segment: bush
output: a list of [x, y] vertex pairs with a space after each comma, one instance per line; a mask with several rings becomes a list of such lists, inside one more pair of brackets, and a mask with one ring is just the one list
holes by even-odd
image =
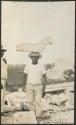
[[22, 87], [25, 81], [24, 76], [24, 69], [25, 65], [8, 65], [8, 70], [7, 68], [8, 73], [7, 84], [7, 89], [10, 88], [12, 90], [16, 90], [19, 88], [17, 87]]
[[68, 69], [64, 71], [63, 74], [65, 79], [68, 80], [74, 80], [74, 71], [72, 69]]

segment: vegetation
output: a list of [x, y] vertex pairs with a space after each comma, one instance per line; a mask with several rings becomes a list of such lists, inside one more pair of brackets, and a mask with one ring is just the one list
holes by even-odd
[[[21, 64], [23, 65], [8, 65], [8, 74], [7, 85], [7, 89], [11, 91], [15, 91], [22, 87], [24, 83], [25, 84], [27, 84], [23, 82], [25, 81], [24, 78], [24, 69], [25, 65]], [[67, 81], [71, 82], [70, 81], [74, 80], [74, 71], [71, 69], [69, 69], [63, 72], [64, 77], [63, 81], [62, 79], [47, 79], [47, 84], [55, 84], [62, 83]], [[45, 66], [46, 70], [53, 68], [55, 65], [56, 64], [48, 64]]]
[[68, 69], [64, 71], [63, 74], [65, 79], [68, 80], [74, 80], [74, 71], [72, 69]]

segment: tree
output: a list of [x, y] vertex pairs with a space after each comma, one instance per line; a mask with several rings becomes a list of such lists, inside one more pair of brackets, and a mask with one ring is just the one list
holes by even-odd
[[72, 69], [68, 69], [64, 71], [63, 74], [65, 79], [68, 80], [74, 80], [74, 71]]

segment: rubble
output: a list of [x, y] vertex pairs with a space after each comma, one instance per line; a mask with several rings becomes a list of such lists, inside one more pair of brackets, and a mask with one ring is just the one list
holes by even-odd
[[74, 110], [70, 110], [68, 111], [62, 112], [64, 111], [62, 111], [51, 114], [50, 120], [51, 124], [73, 124], [74, 122]]
[[[42, 98], [42, 104], [41, 102], [42, 110], [42, 118], [40, 119], [40, 123], [46, 124], [46, 123], [50, 124], [54, 123], [53, 124], [57, 123], [61, 124], [59, 123], [73, 123], [73, 119], [74, 117], [73, 118], [74, 108], [74, 89], [72, 85], [72, 87], [67, 87], [70, 86], [71, 85], [70, 82], [68, 86], [67, 85], [66, 83], [66, 88], [64, 84], [64, 91], [60, 92], [57, 92], [56, 88], [55, 88], [53, 84], [52, 88], [50, 87], [47, 88], [51, 91], [46, 92], [44, 98]], [[34, 123], [34, 120], [36, 124], [37, 123], [36, 119], [35, 112], [34, 114], [30, 111], [29, 111], [28, 107], [28, 103], [26, 97], [26, 93], [22, 91], [22, 88], [21, 88], [16, 92], [10, 93], [7, 95], [6, 96], [5, 100], [7, 100], [8, 104], [9, 105], [5, 105], [5, 111], [3, 112], [7, 113], [9, 112], [13, 112], [16, 114], [13, 114], [14, 121], [14, 125], [15, 123], [19, 124], [17, 123], [21, 124], [20, 123], [26, 124], [27, 122], [27, 125], [31, 121], [31, 123]], [[70, 120], [69, 119], [69, 115], [71, 119], [72, 116], [72, 120]], [[21, 119], [21, 120], [19, 119], [20, 117]], [[33, 118], [30, 117], [32, 116]], [[71, 113], [72, 111], [72, 115]], [[68, 116], [66, 116], [67, 114]], [[16, 116], [16, 120], [15, 118]], [[30, 120], [28, 120], [29, 118]], [[56, 93], [53, 93], [54, 92]]]
[[[14, 111], [19, 110], [19, 108], [14, 106], [4, 105], [4, 113], [12, 112], [16, 112]], [[20, 109], [21, 111], [21, 108]]]
[[16, 91], [18, 92], [13, 92], [5, 96], [5, 101], [9, 102], [7, 103], [13, 105], [19, 104], [24, 100], [26, 100], [26, 93], [21, 91]]
[[47, 93], [50, 92], [48, 93], [61, 90], [64, 90], [68, 88], [70, 90], [74, 90], [74, 82], [67, 82], [63, 83], [59, 83], [57, 84], [46, 85], [46, 87], [45, 92]]
[[39, 118], [39, 120], [50, 118], [50, 112], [43, 112]]
[[49, 101], [47, 101], [47, 100], [43, 98], [42, 101], [42, 105], [41, 103], [42, 108], [42, 112], [53, 111], [52, 107], [49, 103]]
[[[27, 104], [28, 106], [26, 98], [26, 93], [22, 91], [22, 88], [20, 89], [16, 92], [13, 92], [5, 96], [5, 100], [4, 101], [5, 103], [4, 108], [4, 112], [10, 112], [13, 111], [11, 112], [15, 111], [19, 111], [25, 109], [23, 110], [27, 110]], [[23, 107], [23, 103], [25, 103], [25, 106], [24, 104], [25, 107]]]
[[30, 112], [16, 112], [13, 117], [14, 121], [13, 119], [13, 124], [37, 124], [35, 113], [32, 111], [28, 111]]
[[[72, 89], [65, 89], [65, 91], [61, 93], [56, 93], [58, 94], [54, 93], [56, 94], [48, 93], [47, 92], [42, 100], [42, 111], [48, 111], [48, 110], [52, 111], [53, 109], [51, 105], [52, 103], [52, 105], [56, 105], [60, 106], [65, 105], [66, 108], [71, 105], [74, 105], [74, 93], [69, 91], [72, 91]], [[11, 93], [7, 95], [6, 94], [5, 101], [7, 101], [8, 105], [9, 106], [5, 106], [5, 108], [8, 107], [8, 108], [4, 110], [8, 111], [13, 109], [16, 110], [26, 110], [27, 112], [28, 108], [28, 103], [26, 97], [26, 93], [22, 91], [22, 88], [21, 88], [16, 92]], [[72, 107], [74, 106], [70, 106]]]

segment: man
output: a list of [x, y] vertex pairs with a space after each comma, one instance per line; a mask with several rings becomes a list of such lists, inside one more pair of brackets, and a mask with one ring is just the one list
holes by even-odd
[[[1, 55], [1, 115], [6, 115], [7, 112], [12, 112], [19, 109], [18, 108], [18, 107], [14, 105], [12, 106], [9, 100], [8, 96], [12, 95], [11, 94], [6, 96], [6, 88], [7, 74], [7, 62], [5, 58], [2, 56], [4, 56], [4, 52], [8, 51], [2, 47], [4, 46], [1, 45], [1, 51], [0, 49]], [[6, 112], [6, 113], [5, 114], [5, 112]], [[7, 115], [8, 115], [8, 114], [7, 113]]]
[[[39, 64], [38, 63], [39, 58], [41, 58], [41, 54], [38, 52], [31, 52], [29, 55], [29, 56], [32, 60], [32, 64], [28, 64], [27, 67], [26, 65], [24, 71], [27, 82], [26, 85], [26, 96], [29, 103], [29, 106], [30, 110], [34, 110], [36, 114], [36, 117], [39, 118], [41, 114], [41, 108], [42, 94], [42, 89], [45, 88], [46, 80], [46, 72], [45, 67]], [[44, 81], [45, 81], [43, 85], [41, 81], [42, 78], [43, 76]]]
[[4, 52], [8, 51], [2, 47], [4, 46], [1, 45], [1, 51], [0, 49], [1, 55], [1, 113], [5, 112], [4, 111], [4, 101], [6, 89], [6, 85], [7, 75], [7, 67], [6, 60], [2, 57], [4, 56]]

